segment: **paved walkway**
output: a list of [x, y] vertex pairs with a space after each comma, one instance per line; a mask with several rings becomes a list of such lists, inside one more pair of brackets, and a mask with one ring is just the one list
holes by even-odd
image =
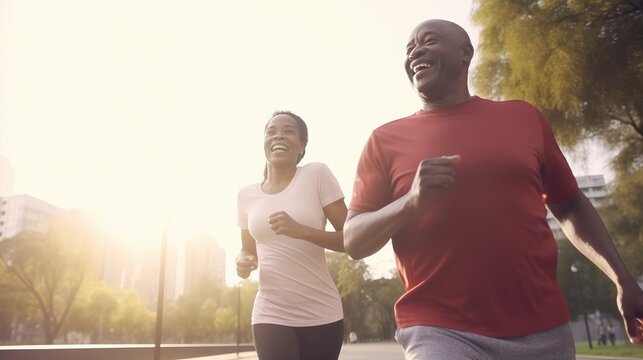
[[[388, 360], [404, 360], [403, 352], [399, 344], [392, 342], [385, 342], [381, 343], [370, 343], [344, 344], [340, 354], [339, 360], [377, 360], [381, 359]], [[244, 352], [237, 354], [231, 354], [211, 356], [202, 357], [184, 360], [235, 360], [239, 359], [250, 360], [259, 360], [255, 352]]]
[[[392, 342], [385, 342], [383, 343], [370, 343], [344, 344], [340, 355], [339, 360], [404, 360], [403, 352], [399, 344]], [[258, 360], [255, 352], [244, 352], [237, 354], [231, 354], [194, 358], [189, 360]], [[576, 360], [632, 360], [636, 358], [595, 356], [577, 355]]]

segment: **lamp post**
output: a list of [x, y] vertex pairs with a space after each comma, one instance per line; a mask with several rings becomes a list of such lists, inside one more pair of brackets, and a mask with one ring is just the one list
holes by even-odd
[[571, 270], [574, 274], [576, 278], [579, 292], [579, 302], [581, 310], [583, 314], [586, 331], [589, 344], [589, 348], [591, 349], [593, 348], [588, 322], [586, 311], [585, 311], [583, 302], [582, 289], [580, 277], [578, 273], [578, 267], [574, 264], [571, 265]]
[[159, 280], [158, 287], [156, 323], [155, 335], [154, 360], [160, 360], [160, 346], [162, 338], [162, 327], [163, 313], [164, 293], [165, 273], [166, 265], [166, 254], [167, 242], [168, 224], [166, 224], [163, 230], [161, 246], [160, 257]]
[[236, 344], [237, 356], [239, 356], [240, 342], [240, 334], [241, 330], [240, 326], [241, 322], [241, 292], [242, 282], [240, 281], [237, 285], [237, 323]]

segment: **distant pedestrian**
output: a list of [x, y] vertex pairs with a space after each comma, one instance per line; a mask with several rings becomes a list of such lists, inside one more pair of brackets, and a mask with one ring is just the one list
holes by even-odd
[[616, 345], [615, 344], [615, 329], [613, 325], [614, 324], [609, 323], [607, 329], [609, 340], [612, 346]]
[[603, 324], [600, 324], [598, 328], [598, 344], [601, 345], [606, 345], [607, 343], [607, 335], [605, 327]]
[[355, 331], [351, 331], [349, 334], [349, 343], [357, 343], [358, 341], [358, 337]]

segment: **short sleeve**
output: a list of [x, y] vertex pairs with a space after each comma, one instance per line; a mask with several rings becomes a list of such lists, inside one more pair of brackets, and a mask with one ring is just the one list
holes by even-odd
[[380, 148], [375, 133], [372, 133], [364, 147], [358, 163], [353, 189], [352, 198], [349, 207], [350, 210], [358, 212], [366, 212], [375, 211], [389, 204], [392, 200], [392, 195], [390, 181], [387, 168]]
[[578, 190], [578, 186], [573, 173], [568, 163], [560, 149], [556, 141], [550, 126], [540, 112], [538, 112], [543, 139], [543, 161], [542, 174], [544, 195], [546, 204], [552, 204], [563, 203], [569, 200]]
[[246, 230], [248, 229], [248, 218], [247, 211], [248, 203], [247, 196], [245, 196], [246, 190], [245, 188], [239, 191], [237, 197], [237, 219], [238, 225], [241, 229]]
[[322, 163], [318, 163], [319, 189], [319, 198], [320, 204], [324, 207], [340, 199], [344, 198], [344, 195], [338, 182], [336, 178], [331, 171], [327, 165]]

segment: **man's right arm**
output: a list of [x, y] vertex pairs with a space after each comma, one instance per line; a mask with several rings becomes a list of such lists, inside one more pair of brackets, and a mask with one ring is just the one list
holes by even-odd
[[344, 226], [344, 247], [347, 253], [354, 259], [360, 259], [372, 255], [378, 251], [406, 224], [418, 214], [431, 198], [438, 196], [448, 190], [453, 184], [455, 180], [454, 166], [460, 162], [460, 155], [454, 155], [422, 160], [419, 165], [409, 191], [398, 199], [375, 211], [361, 213], [349, 210], [346, 222]]
[[360, 213], [350, 210], [344, 227], [344, 246], [347, 253], [354, 259], [360, 259], [372, 255], [384, 247], [394, 234], [402, 228], [412, 216], [414, 211], [408, 200], [409, 193], [377, 211]]

